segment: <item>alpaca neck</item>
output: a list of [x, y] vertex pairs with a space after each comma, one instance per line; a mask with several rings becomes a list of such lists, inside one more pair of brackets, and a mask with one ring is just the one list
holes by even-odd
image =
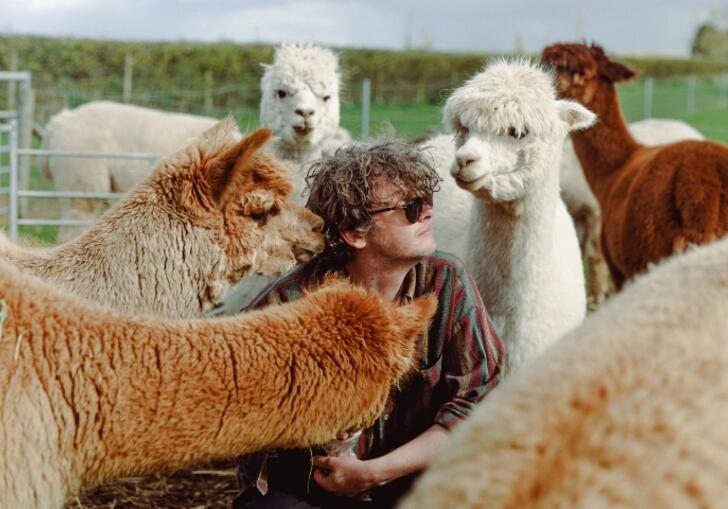
[[585, 177], [597, 196], [608, 183], [610, 177], [621, 168], [639, 146], [628, 130], [626, 123], [622, 114], [616, 90], [613, 85], [599, 87], [589, 108], [598, 115], [598, 122], [592, 127], [582, 131], [572, 132], [571, 136], [576, 153], [584, 170]]
[[539, 292], [551, 264], [556, 211], [559, 198], [558, 171], [547, 171], [545, 180], [523, 198], [510, 202], [498, 202], [488, 198], [479, 197], [475, 202], [470, 223], [470, 256], [468, 265], [472, 270], [488, 312], [492, 317], [497, 331], [510, 350], [520, 350], [519, 342], [523, 339], [528, 340], [529, 333], [524, 328], [529, 322], [527, 314], [535, 308], [540, 298]]
[[276, 156], [296, 164], [302, 164], [310, 162], [320, 158], [322, 154], [320, 146], [305, 140], [300, 141], [297, 143], [289, 143], [278, 137], [273, 144]]

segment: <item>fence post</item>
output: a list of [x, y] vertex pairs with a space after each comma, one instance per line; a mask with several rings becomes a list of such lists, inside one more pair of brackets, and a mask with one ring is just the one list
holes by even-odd
[[125, 56], [125, 60], [123, 80], [123, 91], [122, 96], [124, 102], [129, 102], [131, 99], [133, 80], [133, 68], [134, 60], [133, 56], [129, 52]]
[[205, 114], [210, 115], [212, 111], [213, 107], [213, 99], [212, 95], [213, 79], [212, 70], [207, 70], [204, 75], [204, 110]]
[[722, 73], [719, 79], [719, 104], [722, 108], [728, 105], [728, 73]]
[[691, 74], [688, 78], [688, 91], [687, 106], [687, 110], [689, 114], [695, 112], [696, 86], [696, 76]]
[[651, 76], [647, 76], [644, 81], [644, 110], [643, 114], [644, 118], [651, 118], [652, 114], [653, 90], [653, 79]]
[[369, 124], [370, 120], [371, 87], [371, 79], [365, 78], [362, 82], [362, 86], [361, 99], [362, 103], [361, 124], [361, 128], [360, 139], [366, 139], [368, 135]]
[[10, 177], [9, 187], [8, 208], [9, 225], [8, 230], [9, 238], [14, 241], [17, 240], [18, 230], [18, 173], [18, 155], [17, 150], [18, 146], [17, 125], [17, 121], [13, 120], [10, 122], [9, 141]]
[[[17, 144], [20, 148], [27, 149], [31, 148], [32, 140], [32, 127], [34, 115], [34, 92], [31, 86], [31, 76], [30, 72], [25, 72], [26, 76], [19, 81], [18, 111], [17, 138]], [[17, 162], [18, 168], [18, 187], [22, 190], [27, 190], [29, 186], [30, 174], [30, 165], [31, 161], [28, 157], [24, 157]], [[26, 217], [28, 200], [24, 198], [19, 204], [20, 208], [20, 214]]]

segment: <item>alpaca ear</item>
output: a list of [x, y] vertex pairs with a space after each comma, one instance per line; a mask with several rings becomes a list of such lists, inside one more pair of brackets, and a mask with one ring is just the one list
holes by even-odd
[[419, 298], [408, 304], [395, 308], [393, 312], [395, 321], [401, 334], [404, 338], [413, 338], [426, 329], [437, 308], [438, 300], [434, 294], [430, 294]]
[[211, 164], [205, 167], [205, 174], [212, 201], [221, 209], [235, 193], [238, 183], [248, 173], [251, 161], [256, 152], [267, 142], [271, 135], [271, 131], [267, 129], [259, 129], [243, 138], [233, 147]]
[[242, 212], [243, 214], [257, 219], [261, 216], [267, 215], [277, 204], [276, 194], [273, 191], [265, 189], [257, 189], [247, 193], [241, 198]]
[[613, 83], [628, 81], [634, 78], [637, 74], [635, 71], [624, 65], [619, 63], [610, 61], [603, 70], [603, 74]]
[[559, 118], [567, 124], [569, 131], [584, 129], [593, 125], [597, 119], [596, 115], [578, 102], [570, 100], [557, 100], [556, 103]]

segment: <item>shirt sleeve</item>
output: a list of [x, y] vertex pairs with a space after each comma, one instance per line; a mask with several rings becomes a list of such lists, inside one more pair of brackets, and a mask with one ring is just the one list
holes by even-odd
[[476, 404], [481, 400], [499, 383], [504, 365], [506, 352], [491, 323], [471, 275], [464, 273], [464, 283], [457, 293], [459, 294], [453, 301], [453, 319], [450, 337], [444, 347], [442, 373], [453, 397], [441, 406], [434, 421], [449, 430], [453, 428], [468, 416]]

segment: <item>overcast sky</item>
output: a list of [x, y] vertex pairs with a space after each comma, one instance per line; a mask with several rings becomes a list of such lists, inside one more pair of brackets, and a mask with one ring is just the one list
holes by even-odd
[[191, 40], [277, 43], [283, 41], [314, 42], [328, 45], [401, 49], [407, 45], [445, 51], [488, 52], [512, 51], [518, 47], [535, 52], [554, 41], [586, 39], [600, 43], [610, 52], [625, 54], [687, 55], [697, 26], [711, 18], [725, 25], [728, 12], [728, 0], [604, 0], [592, 2], [587, 0], [350, 0], [0, 0], [0, 32], [15, 34], [39, 34], [131, 40]]

